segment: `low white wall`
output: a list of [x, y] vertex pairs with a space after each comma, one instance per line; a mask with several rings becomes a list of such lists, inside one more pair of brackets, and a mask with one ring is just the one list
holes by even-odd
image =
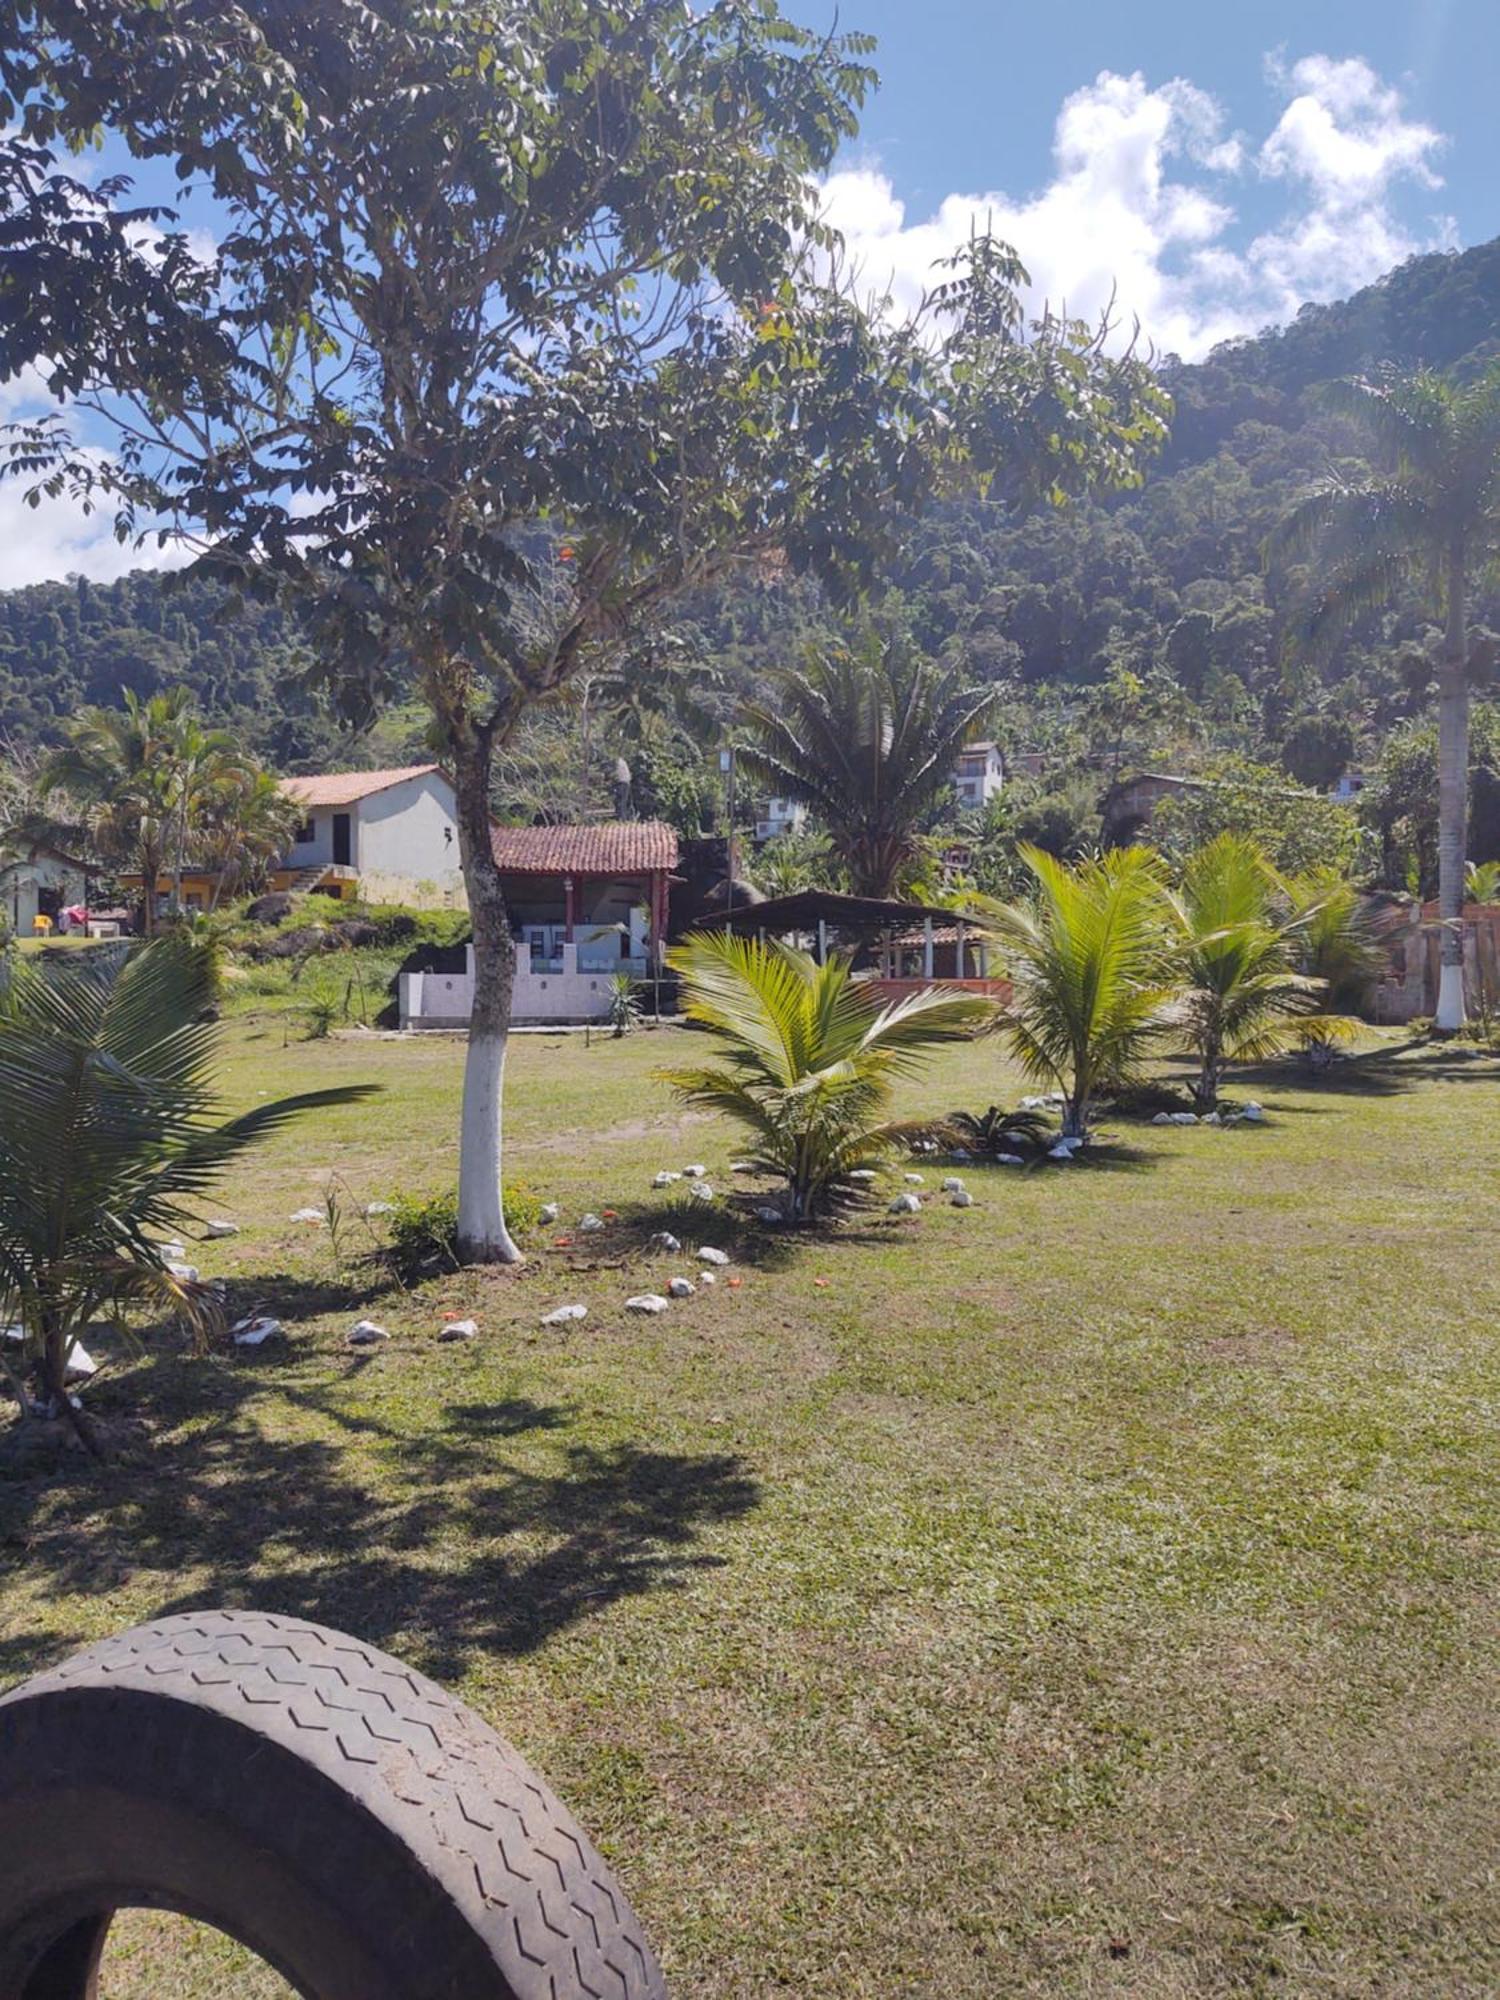
[[[605, 1018], [611, 999], [611, 974], [577, 969], [577, 943], [563, 945], [561, 972], [534, 972], [523, 955], [517, 967], [513, 996], [512, 1019], [519, 1024], [542, 1022], [581, 1022]], [[402, 1028], [457, 1028], [466, 1025], [472, 1011], [474, 984], [472, 946], [468, 948], [466, 972], [458, 974], [431, 972], [400, 975], [400, 1015]], [[630, 971], [641, 979], [647, 975], [643, 961], [619, 963], [616, 969]]]

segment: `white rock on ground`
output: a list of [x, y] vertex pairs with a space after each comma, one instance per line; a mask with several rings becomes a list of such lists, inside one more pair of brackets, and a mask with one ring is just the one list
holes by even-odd
[[[79, 1341], [75, 1339], [68, 1350], [65, 1362], [65, 1383], [87, 1380], [97, 1372], [98, 1365]], [[24, 1342], [24, 1329], [17, 1323], [3, 1328], [3, 1339], [7, 1344], [20, 1345]]]
[[1173, 1114], [1163, 1110], [1154, 1115], [1150, 1121], [1153, 1126], [1164, 1126], [1173, 1124]]
[[850, 1172], [848, 1177], [851, 1181], [863, 1184], [873, 1184], [878, 1178], [876, 1171], [865, 1169], [857, 1169]]
[[1200, 1122], [1205, 1125], [1220, 1126], [1224, 1122], [1219, 1112], [1215, 1110], [1202, 1118]]
[[916, 1172], [905, 1172], [902, 1179], [909, 1185], [921, 1186], [925, 1184], [925, 1176]]
[[670, 1296], [674, 1298], [684, 1298], [694, 1296], [696, 1292], [696, 1287], [692, 1280], [681, 1276], [670, 1279], [667, 1290]]
[[711, 1246], [702, 1246], [696, 1252], [699, 1262], [716, 1267], [728, 1266], [731, 1261], [730, 1256], [721, 1249]]
[[652, 1187], [660, 1189], [674, 1184], [683, 1177], [678, 1173], [666, 1170], [662, 1170], [655, 1175], [652, 1182]]
[[261, 1315], [237, 1322], [232, 1331], [233, 1344], [240, 1347], [257, 1348], [272, 1340], [284, 1337], [281, 1322], [273, 1316]]
[[713, 1271], [706, 1269], [699, 1274], [699, 1285], [711, 1287], [717, 1285], [717, 1277]]
[[888, 1213], [897, 1214], [918, 1213], [922, 1205], [919, 1197], [914, 1193], [908, 1192], [895, 1197], [889, 1205]]
[[973, 1195], [967, 1190], [961, 1187], [953, 1191], [951, 1198], [952, 1206], [959, 1208], [967, 1208], [974, 1205]]
[[701, 1162], [685, 1166], [682, 1170], [682, 1175], [687, 1178], [692, 1179], [702, 1178], [706, 1173], [706, 1168]]
[[477, 1339], [479, 1330], [477, 1322], [472, 1317], [446, 1322], [439, 1332], [439, 1342], [454, 1342], [469, 1341]]
[[1007, 1152], [995, 1155], [996, 1163], [1006, 1165], [1024, 1165], [1025, 1161], [1022, 1155]]
[[1266, 1114], [1262, 1106], [1258, 1102], [1252, 1101], [1244, 1106], [1240, 1116], [1248, 1122], [1265, 1122]]
[[539, 1211], [539, 1222], [545, 1226], [555, 1224], [559, 1218], [560, 1210], [559, 1203], [548, 1203], [543, 1205]]
[[602, 1230], [605, 1226], [601, 1217], [592, 1213], [587, 1213], [582, 1218], [579, 1225], [580, 1231], [590, 1233]]
[[712, 1202], [715, 1198], [715, 1191], [712, 1185], [706, 1181], [699, 1181], [692, 1184], [689, 1190], [690, 1195], [694, 1198], [704, 1202]]
[[757, 1207], [754, 1212], [758, 1220], [770, 1227], [776, 1227], [781, 1226], [785, 1218], [782, 1210], [774, 1206], [768, 1204]]
[[388, 1330], [372, 1320], [360, 1319], [345, 1337], [349, 1346], [372, 1346], [387, 1342], [390, 1337]]
[[669, 1309], [669, 1300], [661, 1295], [648, 1293], [629, 1297], [625, 1303], [626, 1310], [643, 1314], [653, 1315], [661, 1313]]
[[166, 1267], [171, 1276], [183, 1283], [196, 1283], [200, 1280], [198, 1267], [182, 1262], [169, 1262]]
[[1066, 1163], [1072, 1163], [1074, 1156], [1074, 1148], [1072, 1144], [1065, 1142], [1060, 1142], [1049, 1149], [1048, 1157], [1055, 1160]]
[[220, 1240], [234, 1237], [240, 1233], [240, 1226], [235, 1222], [225, 1219], [209, 1220], [205, 1225], [205, 1237], [210, 1240]]
[[663, 1231], [656, 1234], [651, 1238], [651, 1245], [663, 1250], [670, 1254], [676, 1254], [680, 1252], [682, 1247], [679, 1239], [670, 1232]]
[[736, 1160], [730, 1163], [730, 1169], [731, 1173], [749, 1174], [757, 1171], [754, 1161]]
[[304, 1207], [292, 1213], [289, 1219], [295, 1223], [313, 1223], [320, 1224], [325, 1220], [323, 1211], [310, 1207]]
[[588, 1308], [584, 1303], [562, 1305], [545, 1315], [540, 1322], [543, 1327], [553, 1327], [584, 1320], [587, 1316]]
[[377, 1218], [394, 1212], [394, 1204], [386, 1201], [375, 1201], [366, 1204], [363, 1213], [368, 1218]]
[[951, 1194], [961, 1191], [964, 1187], [964, 1182], [961, 1176], [947, 1176], [942, 1183], [942, 1191]]
[[1199, 1123], [1197, 1115], [1191, 1112], [1178, 1112], [1171, 1115], [1171, 1122], [1178, 1126], [1195, 1126]]

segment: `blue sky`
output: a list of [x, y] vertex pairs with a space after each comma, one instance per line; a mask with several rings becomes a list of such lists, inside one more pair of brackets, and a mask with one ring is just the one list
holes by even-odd
[[[837, 0], [840, 24], [876, 33], [881, 87], [826, 187], [826, 202], [868, 284], [914, 303], [941, 258], [978, 222], [1015, 242], [1033, 275], [1033, 296], [1093, 316], [1114, 290], [1124, 319], [1137, 318], [1157, 351], [1199, 356], [1220, 340], [1289, 319], [1304, 301], [1342, 297], [1420, 249], [1474, 245], [1500, 233], [1494, 101], [1500, 74], [1500, 0], [1066, 0]], [[118, 548], [101, 519], [86, 519], [66, 500], [27, 510], [16, 485], [0, 486], [0, 589], [78, 571], [103, 579], [162, 555]], [[834, 20], [834, 0], [782, 0], [789, 14], [822, 29]], [[26, 385], [0, 385], [0, 416], [26, 406]]]

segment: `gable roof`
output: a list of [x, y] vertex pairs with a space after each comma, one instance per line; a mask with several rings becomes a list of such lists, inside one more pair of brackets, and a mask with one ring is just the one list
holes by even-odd
[[356, 803], [364, 798], [406, 781], [440, 771], [436, 763], [425, 763], [413, 766], [366, 772], [343, 772], [285, 778], [280, 781], [280, 791], [305, 807], [338, 807]]
[[671, 826], [654, 820], [594, 824], [494, 828], [493, 844], [496, 861], [503, 872], [616, 876], [675, 869], [678, 857], [677, 835]]

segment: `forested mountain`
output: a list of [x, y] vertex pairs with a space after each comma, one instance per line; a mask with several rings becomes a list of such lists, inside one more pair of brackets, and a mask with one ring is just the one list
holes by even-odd
[[[919, 526], [891, 578], [920, 640], [935, 650], [960, 648], [979, 674], [1006, 687], [1001, 732], [1010, 748], [1107, 771], [1124, 760], [1164, 756], [1189, 765], [1229, 752], [1280, 762], [1304, 782], [1324, 783], [1348, 760], [1372, 760], [1396, 725], [1427, 710], [1429, 616], [1413, 601], [1365, 619], [1319, 669], [1287, 661], [1280, 641], [1286, 612], [1305, 580], [1298, 573], [1265, 573], [1261, 545], [1295, 492], [1356, 445], [1318, 405], [1322, 383], [1385, 363], [1469, 368], [1500, 353], [1500, 241], [1462, 253], [1419, 257], [1342, 304], [1306, 307], [1291, 326], [1219, 348], [1202, 364], [1162, 363], [1177, 409], [1171, 445], [1142, 492], [1017, 521], [979, 502], [954, 502]], [[0, 595], [0, 739], [23, 750], [51, 741], [78, 705], [185, 682], [210, 718], [233, 728], [268, 761], [289, 769], [335, 758], [363, 763], [413, 747], [414, 720], [399, 716], [372, 742], [349, 745], [297, 680], [304, 658], [291, 620], [267, 607], [234, 608], [210, 585], [141, 572], [108, 587], [75, 580]], [[760, 579], [721, 590], [687, 607], [684, 632], [695, 655], [723, 675], [722, 704], [814, 635], [827, 615], [811, 590]], [[590, 739], [601, 760], [615, 755], [604, 716]], [[1499, 600], [1479, 604], [1480, 622], [1500, 625]]]

